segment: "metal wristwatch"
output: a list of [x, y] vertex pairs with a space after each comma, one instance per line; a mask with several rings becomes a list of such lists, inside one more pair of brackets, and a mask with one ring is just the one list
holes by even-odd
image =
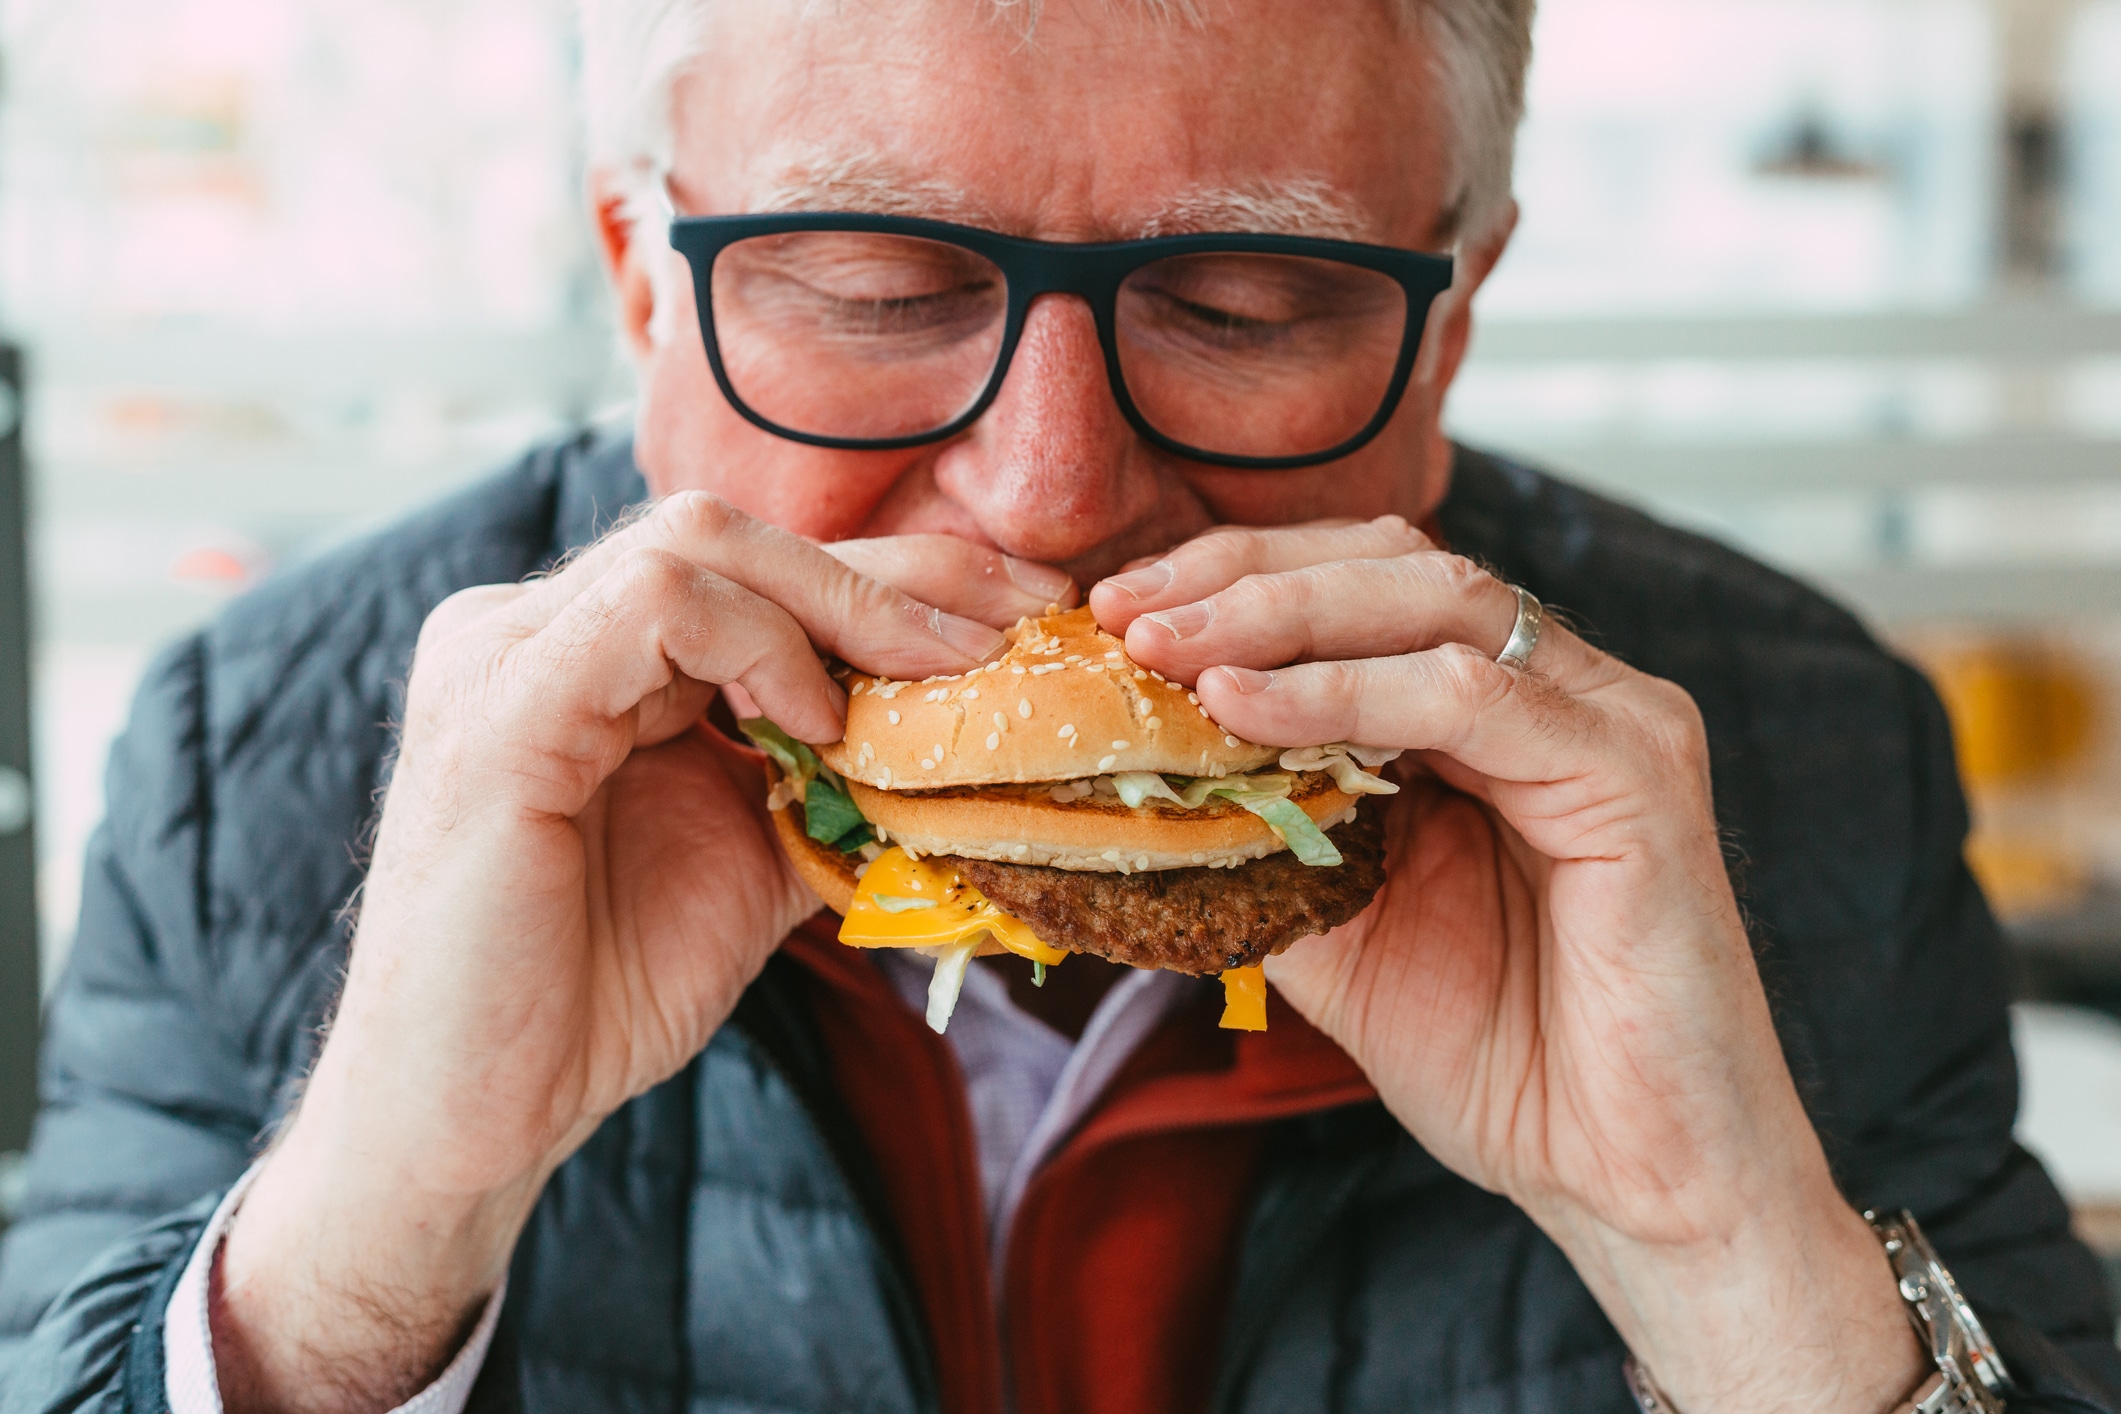
[[[1888, 1216], [1869, 1210], [1863, 1215], [1882, 1242], [1914, 1330], [1937, 1366], [1891, 1414], [2006, 1414], [2005, 1398], [2012, 1388], [2005, 1366], [1977, 1317], [1912, 1216], [1904, 1210]], [[1624, 1367], [1628, 1387], [1641, 1414], [1679, 1414], [1642, 1366], [1631, 1358]]]

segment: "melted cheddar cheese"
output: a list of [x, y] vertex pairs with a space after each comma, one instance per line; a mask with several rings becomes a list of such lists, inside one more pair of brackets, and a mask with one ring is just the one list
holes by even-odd
[[[854, 947], [935, 949], [959, 947], [987, 936], [1012, 952], [1039, 964], [1055, 965], [1069, 954], [1040, 940], [1027, 925], [999, 910], [953, 868], [934, 860], [916, 860], [897, 847], [885, 851], [865, 869], [838, 935], [841, 942]], [[1266, 985], [1261, 967], [1224, 970], [1225, 1007], [1220, 1024], [1223, 1028], [1262, 1031], [1266, 1029]]]
[[1040, 941], [1028, 926], [998, 909], [948, 865], [934, 860], [915, 860], [895, 846], [870, 863], [862, 876], [839, 933], [839, 940], [851, 946], [921, 948], [958, 946], [985, 934], [1008, 950], [1036, 962], [1053, 965], [1069, 954]]
[[1260, 1031], [1267, 1030], [1266, 1005], [1266, 986], [1262, 967], [1254, 966], [1224, 970], [1220, 975], [1224, 986], [1226, 1004], [1220, 1023], [1221, 1028]]

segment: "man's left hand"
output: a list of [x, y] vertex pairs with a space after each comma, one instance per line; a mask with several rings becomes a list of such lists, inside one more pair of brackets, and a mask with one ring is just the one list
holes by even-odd
[[1623, 1336], [1681, 1408], [1706, 1414], [1799, 1407], [1876, 1414], [1912, 1389], [1923, 1366], [1877, 1240], [1837, 1190], [1783, 1057], [1721, 851], [1703, 722], [1685, 691], [1599, 652], [1550, 615], [1526, 669], [1496, 662], [1519, 612], [1511, 587], [1392, 516], [1365, 523], [1212, 531], [1095, 588], [1090, 603], [1137, 661], [1195, 686], [1202, 703], [1227, 730], [1265, 744], [1357, 743], [1408, 750], [1407, 789], [1389, 805], [1387, 883], [1370, 909], [1343, 929], [1301, 942], [1267, 965], [1278, 990], [1361, 1065], [1394, 1115], [1443, 1163], [1522, 1206], [1566, 1252]]

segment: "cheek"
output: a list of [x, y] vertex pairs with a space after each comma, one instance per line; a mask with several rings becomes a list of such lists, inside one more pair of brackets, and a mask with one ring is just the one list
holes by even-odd
[[760, 518], [811, 538], [831, 540], [859, 534], [878, 504], [905, 470], [895, 459], [809, 447], [782, 439], [751, 424], [732, 408], [713, 379], [695, 329], [689, 328], [651, 353], [639, 366], [640, 402], [636, 425], [635, 457], [653, 496], [664, 496], [680, 490], [705, 490]]

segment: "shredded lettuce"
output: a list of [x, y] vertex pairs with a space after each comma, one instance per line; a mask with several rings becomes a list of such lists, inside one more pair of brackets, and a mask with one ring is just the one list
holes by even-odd
[[738, 727], [754, 746], [774, 760], [784, 773], [806, 788], [821, 768], [821, 762], [809, 746], [789, 736], [767, 717], [757, 717], [740, 721]]
[[916, 910], [937, 907], [937, 901], [932, 899], [878, 894], [872, 896], [872, 902], [886, 913], [895, 914]]
[[1338, 743], [1329, 745], [1295, 748], [1283, 752], [1278, 762], [1284, 770], [1304, 772], [1324, 770], [1330, 773], [1341, 790], [1350, 794], [1396, 794], [1399, 787], [1371, 773], [1373, 768], [1386, 764], [1403, 753], [1396, 749], [1368, 747]]
[[1130, 808], [1139, 808], [1145, 800], [1153, 798], [1164, 799], [1181, 804], [1185, 803], [1162, 774], [1151, 772], [1125, 772], [1114, 774], [1111, 779], [1120, 798]]
[[1245, 791], [1217, 792], [1261, 818], [1283, 841], [1302, 863], [1311, 866], [1339, 866], [1344, 859], [1327, 836], [1300, 806], [1285, 797]]
[[1276, 774], [1193, 778], [1178, 790], [1181, 803], [1190, 808], [1197, 808], [1212, 795], [1231, 796], [1233, 792], [1285, 798], [1290, 794], [1295, 784], [1291, 776]]
[[739, 728], [755, 746], [773, 760], [783, 773], [787, 799], [781, 801], [777, 787], [774, 808], [798, 798], [803, 801], [806, 834], [814, 840], [837, 847], [843, 853], [852, 853], [875, 839], [874, 831], [846, 791], [840, 777], [825, 766], [809, 746], [792, 738], [768, 718], [760, 717], [739, 721]]
[[969, 941], [956, 945], [919, 949], [925, 954], [933, 956], [936, 960], [927, 998], [926, 1022], [938, 1034], [944, 1034], [953, 1013], [970, 962], [985, 942], [987, 936], [984, 932]]

